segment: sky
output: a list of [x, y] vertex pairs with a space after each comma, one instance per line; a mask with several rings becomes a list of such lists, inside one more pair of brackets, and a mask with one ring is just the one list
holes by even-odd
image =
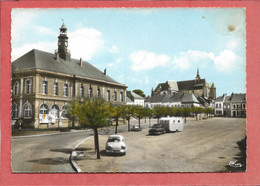
[[198, 68], [201, 78], [205, 78], [209, 82], [214, 82], [217, 91], [217, 95], [246, 92], [246, 10], [242, 8], [98, 8], [54, 9], [13, 9], [11, 28], [12, 61], [18, 58], [31, 50], [36, 49], [52, 53], [58, 48], [57, 44], [59, 32], [63, 20], [68, 29], [69, 47], [72, 58], [83, 59], [101, 70], [107, 69], [107, 74], [115, 80], [128, 86], [128, 90], [141, 89], [147, 95], [151, 95], [151, 88], [155, 89], [158, 84], [168, 80], [179, 81], [195, 79]]

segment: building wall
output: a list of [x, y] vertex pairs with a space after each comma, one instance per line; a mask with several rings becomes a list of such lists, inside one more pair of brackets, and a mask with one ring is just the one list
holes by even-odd
[[[97, 97], [97, 93], [98, 87], [100, 90], [100, 96], [106, 100], [108, 100], [107, 94], [107, 90], [110, 90], [110, 102], [113, 104], [125, 104], [126, 87], [122, 87], [118, 85], [114, 85], [109, 83], [105, 84], [97, 81], [89, 81], [85, 79], [81, 78], [74, 78], [67, 75], [63, 75], [61, 74], [57, 75], [46, 73], [36, 73], [31, 71], [26, 73], [17, 73], [13, 74], [12, 85], [13, 85], [12, 90], [12, 104], [18, 105], [19, 111], [19, 117], [14, 118], [17, 122], [18, 118], [20, 123], [22, 120], [22, 127], [38, 128], [57, 127], [66, 127], [69, 125], [69, 121], [67, 118], [61, 117], [62, 107], [75, 97], [80, 97], [80, 89], [81, 83], [84, 87], [85, 96], [82, 98], [89, 98], [89, 88], [92, 87], [93, 97]], [[57, 105], [59, 110], [59, 115], [54, 123], [41, 123], [42, 114], [40, 114], [40, 106], [45, 103], [48, 107], [50, 113], [53, 105]], [[24, 118], [24, 105], [29, 102], [32, 107], [32, 113], [30, 118]], [[29, 94], [26, 93], [26, 85], [25, 81], [30, 79], [32, 83], [31, 86], [31, 90]], [[63, 94], [64, 83], [68, 84], [68, 97]], [[48, 81], [47, 93], [43, 93], [43, 81]], [[56, 81], [58, 84], [58, 95], [54, 95], [54, 86], [53, 86]], [[19, 90], [16, 96], [15, 94], [15, 82], [19, 82]], [[114, 92], [116, 92], [116, 98], [115, 100]]]

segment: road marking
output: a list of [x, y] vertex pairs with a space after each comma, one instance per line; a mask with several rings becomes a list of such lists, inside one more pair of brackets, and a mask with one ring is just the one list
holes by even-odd
[[77, 172], [81, 172], [81, 170], [74, 160], [74, 157], [78, 155], [77, 154], [76, 150], [79, 146], [80, 145], [86, 141], [93, 136], [89, 136], [91, 137], [88, 137], [80, 142], [80, 143], [76, 145], [70, 156], [71, 165], [72, 163], [74, 170], [75, 168]]

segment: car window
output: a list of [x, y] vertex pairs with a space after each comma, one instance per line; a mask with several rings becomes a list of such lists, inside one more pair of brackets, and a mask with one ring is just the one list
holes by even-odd
[[114, 137], [113, 138], [109, 138], [108, 141], [109, 142], [119, 142], [120, 140], [120, 138]]

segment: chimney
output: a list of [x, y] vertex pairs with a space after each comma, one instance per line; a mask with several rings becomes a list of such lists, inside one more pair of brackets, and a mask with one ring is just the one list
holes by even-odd
[[82, 66], [82, 59], [81, 57], [79, 62], [80, 66]]
[[59, 60], [59, 55], [58, 51], [55, 50], [55, 57], [53, 57], [57, 60]]
[[106, 67], [104, 70], [104, 75], [106, 75]]

